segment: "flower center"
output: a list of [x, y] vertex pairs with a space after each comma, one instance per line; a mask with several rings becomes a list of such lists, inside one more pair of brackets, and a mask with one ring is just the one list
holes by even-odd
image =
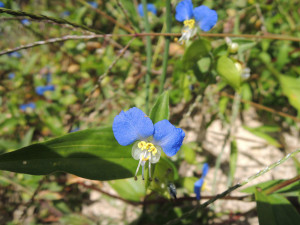
[[149, 171], [149, 179], [151, 179], [151, 164], [157, 163], [159, 161], [161, 154], [162, 149], [161, 147], [150, 142], [142, 141], [136, 141], [132, 148], [132, 155], [135, 160], [139, 160], [139, 163], [135, 174], [135, 178], [136, 178], [140, 165], [142, 168], [142, 177], [144, 180], [144, 168], [147, 161], [148, 161]]
[[[151, 143], [148, 143], [144, 141], [140, 141], [138, 144], [138, 148], [139, 147], [141, 151], [146, 150], [151, 153], [152, 153], [152, 154], [154, 157], [157, 152], [157, 151], [156, 147]], [[144, 161], [148, 160], [148, 156], [147, 159]]]
[[185, 20], [184, 22], [184, 26], [189, 27], [189, 29], [193, 29], [195, 25], [195, 20], [193, 19], [189, 19], [191, 20]]

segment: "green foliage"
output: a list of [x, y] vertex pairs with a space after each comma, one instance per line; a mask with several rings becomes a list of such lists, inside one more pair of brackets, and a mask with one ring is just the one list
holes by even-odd
[[36, 175], [44, 175], [58, 171], [65, 171], [88, 179], [107, 180], [118, 179], [132, 177], [135, 171], [136, 166], [136, 162], [131, 156], [130, 147], [120, 146], [115, 139], [110, 126], [109, 128], [90, 129], [69, 134], [41, 143], [31, 145], [9, 153], [4, 154], [0, 156], [0, 169], [5, 170]]
[[288, 224], [292, 225], [293, 224], [297, 224], [300, 219], [300, 215], [290, 202], [285, 198], [278, 194], [266, 195], [264, 193], [257, 190], [255, 193], [255, 198], [256, 198], [259, 223], [262, 224], [279, 225]]
[[166, 91], [159, 96], [150, 113], [150, 118], [154, 124], [162, 120], [167, 119], [168, 121], [169, 117], [169, 93]]
[[218, 59], [217, 64], [217, 70], [220, 76], [231, 86], [237, 91], [241, 90], [240, 89], [241, 81], [241, 73], [237, 68], [234, 63], [231, 59], [225, 56], [222, 56]]

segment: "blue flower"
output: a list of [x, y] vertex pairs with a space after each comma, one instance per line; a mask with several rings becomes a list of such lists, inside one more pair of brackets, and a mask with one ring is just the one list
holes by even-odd
[[0, 2], [0, 7], [4, 8], [5, 6], [5, 5], [1, 0]]
[[[153, 13], [155, 15], [157, 14], [157, 10], [154, 4], [149, 4], [151, 3], [147, 4], [147, 11]], [[141, 17], [145, 16], [144, 15], [143, 9], [143, 5], [141, 4], [139, 4], [138, 7], [138, 12]]]
[[69, 11], [65, 11], [61, 13], [61, 15], [62, 17], [66, 17], [70, 16], [70, 12]]
[[22, 18], [21, 23], [26, 26], [31, 24], [31, 22], [27, 19], [23, 19]]
[[12, 72], [8, 74], [8, 78], [11, 79], [13, 79], [15, 77], [15, 73]]
[[30, 102], [30, 103], [20, 105], [19, 109], [20, 107], [20, 110], [25, 111], [28, 109], [35, 109], [36, 107], [35, 103], [34, 102]]
[[79, 131], [81, 129], [78, 127], [73, 129], [70, 131], [70, 133]]
[[36, 87], [36, 93], [39, 95], [44, 95], [44, 92], [49, 91], [53, 91], [55, 90], [55, 86], [53, 85], [48, 85], [44, 86], [40, 86]]
[[114, 119], [113, 125], [112, 127], [114, 135], [119, 144], [125, 146], [129, 145], [133, 143], [132, 151], [132, 155], [134, 159], [139, 161], [135, 176], [136, 177], [138, 171], [140, 166], [142, 166], [142, 176], [144, 180], [144, 168], [145, 164], [149, 159], [149, 177], [151, 180], [151, 163], [153, 164], [158, 162], [160, 158], [162, 150], [168, 157], [174, 156], [179, 150], [182, 144], [185, 134], [183, 130], [172, 125], [168, 120], [164, 120], [160, 121], [153, 125], [151, 119], [141, 110], [135, 107], [125, 112], [123, 111], [118, 115]]
[[97, 8], [98, 7], [98, 3], [94, 1], [91, 1], [87, 3], [93, 7], [93, 8]]
[[196, 195], [197, 200], [200, 200], [201, 196], [201, 190], [203, 186], [204, 182], [204, 180], [209, 170], [209, 165], [206, 163], [204, 163], [202, 170], [202, 175], [200, 179], [199, 180], [195, 182], [194, 187], [194, 191]]
[[206, 32], [210, 30], [216, 23], [218, 19], [218, 16], [215, 10], [210, 9], [206, 6], [202, 5], [193, 9], [193, 5], [191, 0], [183, 0], [176, 6], [176, 10], [175, 19], [180, 22], [184, 22], [184, 27], [182, 31], [182, 36], [179, 41], [182, 42], [188, 40], [195, 35], [197, 30], [195, 26], [196, 23], [200, 29]]
[[21, 53], [17, 52], [12, 52], [7, 54], [9, 55], [7, 56], [11, 57], [18, 58], [22, 57]]

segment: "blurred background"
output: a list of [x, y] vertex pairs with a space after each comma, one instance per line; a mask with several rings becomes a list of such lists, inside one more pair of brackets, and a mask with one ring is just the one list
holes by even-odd
[[[230, 186], [248, 177], [300, 147], [299, 139], [300, 81], [300, 42], [285, 37], [300, 37], [300, 1], [271, 0], [267, 1], [244, 0], [234, 1], [207, 1], [193, 1], [194, 6], [205, 5], [218, 12], [218, 23], [209, 33], [220, 33], [262, 35], [275, 34], [280, 36], [282, 40], [251, 38], [196, 37], [189, 44], [181, 45], [171, 36], [165, 90], [169, 90], [170, 100], [170, 121], [185, 131], [186, 137], [181, 150], [172, 160], [176, 168], [177, 202], [171, 198], [167, 186], [162, 188], [165, 192], [146, 191], [143, 182], [130, 179], [105, 182], [88, 180], [61, 172], [43, 176], [35, 176], [4, 171], [0, 171], [0, 224], [163, 224], [182, 215], [195, 207], [198, 203], [195, 199], [194, 184], [201, 176], [203, 164], [208, 163], [210, 167], [202, 192], [202, 202], [225, 190]], [[61, 41], [28, 48], [5, 54], [7, 50], [39, 41], [71, 35], [90, 35], [92, 30], [104, 34], [124, 34], [145, 32], [144, 22], [137, 9], [139, 1], [113, 0], [109, 1], [57, 0], [1, 0], [1, 7], [63, 19], [88, 27], [93, 30], [83, 29], [66, 24], [3, 13], [0, 14], [0, 152], [5, 153], [38, 142], [79, 130], [110, 125], [119, 112], [135, 106], [143, 109], [145, 105], [146, 44], [145, 37], [110, 37]], [[217, 201], [213, 206], [180, 221], [183, 224], [258, 224], [255, 201], [246, 200], [242, 197], [253, 192], [250, 187], [243, 192], [237, 191], [232, 193], [233, 198]], [[165, 36], [151, 36], [152, 54], [150, 94], [149, 103], [153, 105], [158, 95], [165, 42]], [[240, 98], [237, 104], [235, 89], [222, 80], [216, 66], [218, 58], [224, 55], [230, 56], [240, 72], [241, 77]], [[299, 174], [299, 155], [257, 179], [250, 185], [273, 180], [290, 179]], [[151, 32], [164, 33], [166, 29], [165, 20], [166, 14], [165, 1], [147, 1], [155, 5], [157, 12], [148, 14]], [[183, 25], [175, 20], [175, 8], [179, 1], [172, 1], [172, 33], [180, 33]], [[194, 54], [193, 49], [202, 49], [205, 41], [211, 46], [206, 56]], [[299, 212], [299, 181], [291, 196]], [[229, 142], [227, 135], [230, 130], [232, 137]], [[237, 115], [231, 120], [234, 110]], [[239, 110], [233, 109], [236, 104]]]

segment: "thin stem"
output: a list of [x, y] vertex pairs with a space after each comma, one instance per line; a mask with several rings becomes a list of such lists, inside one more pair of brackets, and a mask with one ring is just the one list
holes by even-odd
[[[61, 37], [48, 39], [48, 40], [39, 41], [31, 43], [26, 45], [22, 45], [18, 47], [12, 49], [8, 49], [0, 52], [0, 55], [2, 55], [16, 51], [24, 49], [26, 49], [38, 46], [52, 43], [57, 42], [62, 42], [70, 40], [80, 40], [85, 39], [87, 40], [99, 38], [124, 37], [130, 37], [159, 36], [163, 36], [167, 37], [176, 36], [178, 37], [181, 36], [181, 33], [139, 33], [135, 34], [102, 34], [80, 35], [69, 35]], [[284, 40], [288, 40], [293, 41], [300, 42], [300, 38], [283, 36], [275, 35], [254, 35], [246, 34], [242, 35], [230, 34], [213, 34], [203, 33], [199, 35], [205, 37], [237, 37], [250, 38], [265, 39]], [[2, 8], [1, 10], [0, 8], [0, 14], [1, 12]]]
[[215, 194], [216, 190], [217, 174], [220, 168], [221, 162], [222, 157], [226, 146], [231, 137], [231, 135], [234, 131], [234, 123], [237, 117], [239, 109], [240, 101], [240, 96], [236, 91], [234, 98], [232, 108], [232, 114], [229, 128], [228, 129], [227, 134], [224, 140], [221, 151], [217, 158], [216, 163], [214, 174], [213, 185], [213, 192], [211, 193]]
[[[147, 58], [146, 63], [147, 70], [145, 79], [146, 87], [146, 91], [145, 108], [146, 114], [149, 114], [149, 101], [150, 89], [151, 71], [151, 63], [152, 57], [151, 44], [151, 40], [150, 36], [146, 36], [146, 54]], [[142, 1], [144, 16], [145, 29], [147, 33], [150, 33], [150, 25], [148, 19], [147, 1], [146, 0], [142, 0]]]
[[71, 22], [64, 19], [56, 18], [43, 15], [34, 14], [26, 12], [15, 10], [8, 9], [4, 8], [0, 8], [0, 13], [6, 13], [15, 16], [19, 17], [20, 16], [24, 17], [25, 16], [29, 17], [35, 20], [45, 20], [52, 21], [58, 24], [67, 24], [71, 26], [76, 28], [80, 28], [86, 31], [87, 31], [94, 33], [99, 34], [103, 33], [97, 30], [87, 27], [87, 26]]
[[[163, 91], [166, 77], [167, 70], [168, 60], [169, 53], [170, 37], [166, 37], [165, 40], [165, 47], [163, 57], [162, 71], [160, 84], [159, 93], [160, 95]], [[166, 0], [166, 32], [169, 33], [171, 32], [171, 4], [170, 0]]]

